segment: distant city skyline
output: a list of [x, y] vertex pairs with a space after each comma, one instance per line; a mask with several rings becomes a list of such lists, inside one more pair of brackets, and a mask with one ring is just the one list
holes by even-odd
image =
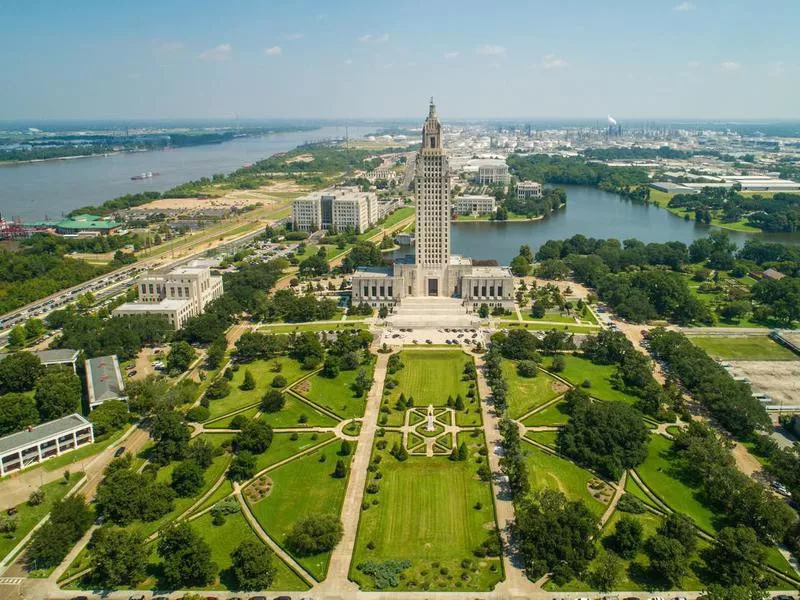
[[509, 1], [490, 5], [474, 1], [432, 3], [416, 0], [395, 4], [358, 1], [334, 3], [308, 0], [286, 3], [246, 1], [227, 3], [146, 0], [122, 4], [88, 0], [77, 5], [49, 0], [22, 4], [1, 0], [0, 47], [2, 54], [0, 119], [121, 119], [232, 118], [419, 119], [419, 104], [433, 94], [444, 122], [461, 119], [588, 118], [602, 120], [610, 113], [620, 119], [800, 119], [796, 99], [800, 93], [800, 40], [795, 31], [800, 15], [800, 4], [794, 0], [776, 0], [767, 5], [750, 1], [560, 2]]

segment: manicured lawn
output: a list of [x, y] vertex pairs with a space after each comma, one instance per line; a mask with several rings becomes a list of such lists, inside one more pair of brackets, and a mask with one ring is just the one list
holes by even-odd
[[249, 419], [253, 419], [260, 409], [256, 406], [235, 414], [230, 414], [222, 418], [212, 421], [205, 422], [203, 426], [207, 429], [225, 429], [230, 428], [231, 421], [239, 415], [242, 415]]
[[263, 333], [271, 333], [275, 334], [282, 333], [287, 333], [307, 331], [322, 331], [342, 329], [348, 329], [352, 330], [363, 329], [367, 327], [365, 323], [357, 322], [314, 323], [294, 324], [280, 324], [269, 326], [264, 326], [258, 330]]
[[[616, 365], [598, 365], [585, 358], [575, 355], [566, 356], [566, 368], [558, 374], [577, 386], [581, 386], [584, 380], [589, 380], [592, 386], [584, 389], [590, 396], [603, 400], [613, 401], [618, 400], [632, 404], [638, 401], [636, 397], [617, 390], [613, 389], [610, 378], [616, 371]], [[548, 369], [550, 362], [545, 360], [543, 367]]]
[[559, 432], [551, 431], [531, 431], [526, 434], [527, 438], [551, 448], [556, 449], [556, 440]]
[[[62, 478], [42, 486], [45, 496], [44, 502], [37, 506], [30, 506], [25, 502], [16, 506], [17, 512], [15, 517], [18, 528], [12, 533], [6, 533], [0, 534], [0, 559], [4, 558], [33, 528], [42, 518], [49, 513], [54, 502], [63, 498], [70, 489], [79, 481], [83, 473], [71, 473], [69, 483], [66, 483]], [[1, 504], [5, 514], [5, 509], [9, 508], [6, 504]]]
[[527, 322], [503, 321], [502, 323], [503, 327], [521, 327], [533, 331], [548, 331], [553, 329], [570, 333], [597, 333], [600, 328], [583, 325], [568, 324], [560, 325], [556, 325], [534, 321]]
[[681, 513], [694, 520], [699, 527], [712, 534], [716, 533], [719, 518], [699, 500], [699, 491], [693, 489], [680, 480], [674, 462], [671, 446], [671, 441], [660, 435], [652, 435], [648, 448], [647, 460], [635, 469], [646, 486], [650, 488], [658, 498], [675, 511]]
[[[339, 515], [346, 490], [347, 478], [337, 479], [332, 476], [339, 450], [338, 444], [331, 444], [268, 472], [273, 484], [271, 493], [261, 501], [251, 505], [252, 511], [264, 529], [277, 543], [284, 545], [286, 537], [296, 522], [309, 515], [328, 514]], [[305, 568], [318, 580], [324, 579], [330, 557], [330, 552], [308, 557], [296, 557], [299, 563]], [[325, 456], [325, 462], [320, 462], [321, 456]]]
[[[488, 591], [502, 578], [502, 569], [497, 559], [475, 559], [473, 552], [487, 537], [495, 519], [490, 486], [474, 476], [479, 464], [476, 459], [486, 460], [477, 451], [485, 446], [482, 435], [459, 437], [470, 447], [470, 458], [463, 462], [454, 462], [445, 457], [412, 457], [401, 463], [388, 453], [394, 443], [400, 441], [400, 434], [390, 432], [384, 439], [388, 442], [386, 450], [374, 449], [373, 456], [382, 456], [379, 468], [382, 478], [378, 480], [369, 477], [368, 484], [374, 480], [379, 486], [379, 493], [364, 495], [369, 507], [362, 512], [350, 575], [363, 589], [376, 590], [373, 578], [360, 572], [356, 566], [368, 561], [409, 560], [411, 564], [396, 590], [453, 590], [455, 581], [462, 581], [463, 590]], [[465, 559], [471, 561], [471, 568], [463, 569], [460, 563]], [[367, 548], [371, 541], [374, 549]]]
[[233, 487], [231, 481], [226, 478], [214, 492], [201, 504], [196, 507], [193, 513], [199, 512], [215, 504], [219, 501], [233, 493]]
[[765, 335], [749, 336], [688, 336], [691, 342], [704, 350], [713, 358], [723, 360], [761, 360], [768, 361], [791, 360], [798, 360], [798, 356], [788, 349], [774, 341]]
[[390, 214], [382, 224], [382, 228], [388, 228], [398, 223], [404, 219], [411, 216], [415, 213], [415, 208], [411, 206], [402, 207]]
[[540, 318], [534, 318], [530, 313], [530, 308], [526, 307], [525, 309], [519, 308], [524, 321], [538, 322], [540, 321], [561, 323], [568, 324], [575, 324], [576, 321], [573, 315], [570, 315], [556, 311], [550, 311], [546, 312], [544, 317]]
[[663, 510], [650, 498], [633, 478], [630, 476], [626, 478], [625, 490], [626, 494], [630, 494], [643, 502], [649, 506]]
[[523, 424], [530, 427], [548, 425], [565, 425], [569, 417], [565, 410], [566, 402], [558, 402], [524, 419]]
[[390, 407], [388, 425], [402, 425], [404, 412], [396, 410], [395, 405], [400, 394], [404, 394], [406, 398], [413, 397], [415, 407], [446, 406], [448, 395], [455, 399], [460, 393], [465, 403], [466, 409], [457, 413], [457, 421], [460, 426], [478, 425], [482, 422], [478, 400], [467, 397], [469, 382], [462, 380], [464, 365], [473, 359], [459, 350], [405, 350], [400, 355], [404, 367], [394, 374], [386, 377], [397, 379], [398, 385], [384, 396], [384, 405]]
[[[302, 369], [300, 363], [288, 357], [280, 357], [268, 361], [260, 360], [244, 365], [240, 365], [239, 369], [233, 374], [233, 378], [230, 382], [231, 393], [223, 398], [210, 401], [209, 409], [211, 418], [219, 417], [239, 408], [258, 403], [264, 394], [270, 387], [271, 382], [278, 373], [286, 378], [288, 385], [310, 372]], [[254, 390], [244, 391], [239, 388], [243, 381], [247, 369], [251, 372], [257, 385]], [[280, 371], [276, 371], [277, 365], [280, 365]]]
[[302, 451], [322, 443], [333, 438], [334, 434], [330, 432], [322, 433], [274, 433], [271, 446], [263, 453], [257, 456], [256, 462], [258, 471], [289, 458]]
[[41, 464], [42, 469], [49, 471], [68, 469], [73, 465], [99, 453], [119, 439], [127, 431], [128, 425], [121, 429], [107, 434], [101, 439], [96, 439], [94, 443], [89, 445], [83, 446], [74, 451], [46, 461]]
[[[322, 413], [309, 404], [289, 393], [284, 393], [285, 405], [280, 411], [273, 413], [261, 413], [260, 420], [264, 421], [274, 428], [297, 427], [311, 427], [315, 426], [326, 427], [332, 427], [336, 425], [337, 421], [331, 417]], [[301, 422], [301, 415], [305, 415], [306, 422]]]
[[526, 462], [531, 489], [540, 489], [546, 487], [561, 491], [570, 500], [583, 500], [589, 510], [599, 518], [605, 510], [606, 504], [595, 499], [590, 492], [587, 484], [595, 478], [591, 473], [567, 460], [543, 451], [530, 444], [526, 444], [522, 447], [526, 455]]
[[[333, 379], [317, 374], [297, 384], [294, 390], [310, 400], [336, 414], [343, 419], [363, 417], [366, 401], [366, 394], [360, 397], [356, 396], [351, 388], [358, 374], [359, 369], [347, 371], [340, 371], [337, 377]], [[370, 377], [374, 369], [374, 360], [368, 365], [363, 365]]]
[[556, 397], [568, 390], [567, 386], [557, 380], [546, 373], [538, 371], [536, 377], [523, 377], [517, 374], [516, 362], [508, 360], [503, 360], [502, 367], [503, 373], [508, 383], [508, 390], [507, 399], [509, 417], [518, 418]]

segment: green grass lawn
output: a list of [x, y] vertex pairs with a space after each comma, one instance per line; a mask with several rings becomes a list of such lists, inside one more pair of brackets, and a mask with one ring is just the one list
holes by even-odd
[[[475, 559], [473, 552], [486, 538], [495, 521], [491, 491], [488, 483], [480, 481], [475, 475], [478, 465], [477, 459], [486, 460], [477, 451], [485, 446], [482, 435], [460, 437], [459, 441], [467, 442], [471, 457], [465, 462], [454, 462], [445, 457], [412, 457], [401, 463], [387, 452], [395, 442], [400, 443], [400, 434], [391, 432], [384, 439], [388, 442], [386, 450], [374, 449], [373, 456], [381, 456], [379, 493], [364, 495], [369, 507], [362, 511], [350, 576], [362, 589], [375, 590], [373, 578], [360, 572], [356, 566], [368, 561], [409, 560], [411, 564], [396, 590], [454, 590], [457, 580], [464, 590], [486, 591], [492, 588], [502, 577], [502, 568], [497, 559]], [[462, 560], [470, 560], [470, 568], [461, 568]], [[367, 548], [371, 541], [374, 549]]]
[[294, 324], [288, 323], [262, 327], [258, 330], [262, 333], [271, 333], [275, 334], [282, 333], [288, 334], [288, 333], [308, 331], [321, 331], [345, 329], [353, 330], [364, 329], [368, 327], [365, 323], [356, 321], [351, 322], [319, 323], [312, 323]]
[[[583, 389], [591, 396], [602, 400], [613, 401], [618, 400], [633, 404], [638, 400], [635, 396], [613, 389], [610, 378], [616, 370], [616, 365], [599, 365], [592, 362], [588, 359], [577, 355], [570, 355], [565, 357], [566, 361], [565, 369], [559, 375], [568, 380], [574, 385], [579, 386], [587, 379], [591, 382], [591, 387]], [[543, 367], [549, 367], [549, 361], [545, 360]]]
[[765, 335], [741, 336], [688, 336], [691, 342], [704, 350], [713, 358], [723, 360], [762, 360], [767, 361], [798, 360], [798, 356], [788, 349], [774, 341]]
[[555, 325], [534, 321], [527, 322], [507, 321], [503, 320], [501, 325], [505, 328], [521, 327], [533, 331], [548, 331], [553, 329], [570, 333], [596, 333], [600, 330], [598, 326], [593, 327], [585, 325], [566, 324], [562, 325]]
[[256, 406], [243, 411], [211, 421], [204, 422], [204, 428], [209, 429], [226, 429], [230, 428], [231, 423], [238, 415], [242, 415], [249, 419], [253, 419], [260, 409]]
[[72, 452], [67, 453], [60, 456], [41, 463], [41, 468], [51, 471], [67, 469], [71, 466], [97, 454], [105, 449], [119, 439], [127, 431], [128, 425], [121, 429], [107, 434], [101, 439], [96, 439], [93, 444], [83, 446]]
[[[285, 405], [280, 411], [273, 413], [261, 413], [260, 420], [264, 421], [274, 428], [295, 427], [311, 427], [315, 426], [324, 427], [334, 427], [338, 421], [321, 412], [306, 402], [290, 394], [284, 393]], [[301, 415], [305, 415], [306, 421], [301, 423]]]
[[657, 497], [673, 510], [681, 513], [692, 519], [700, 528], [712, 534], [716, 533], [720, 519], [699, 500], [699, 491], [693, 489], [680, 480], [674, 463], [675, 459], [671, 447], [671, 441], [660, 435], [652, 435], [648, 448], [648, 456], [644, 463], [638, 466], [636, 470], [645, 485], [651, 489]]
[[[286, 378], [288, 385], [310, 372], [304, 370], [298, 361], [287, 357], [280, 357], [269, 361], [263, 360], [258, 360], [240, 367], [233, 375], [230, 385], [231, 390], [229, 395], [223, 398], [210, 401], [209, 410], [211, 419], [225, 415], [230, 412], [243, 407], [260, 402], [261, 398], [270, 387], [271, 382], [278, 373]], [[254, 390], [244, 391], [239, 388], [243, 381], [246, 369], [251, 372], [257, 385]], [[280, 371], [276, 371], [276, 365], [280, 365]]]
[[515, 361], [504, 359], [502, 363], [502, 371], [508, 383], [508, 390], [507, 399], [509, 417], [518, 418], [536, 408], [553, 399], [568, 389], [566, 385], [547, 374], [539, 371], [536, 377], [531, 378], [518, 376]]
[[465, 403], [465, 411], [457, 412], [457, 424], [461, 426], [481, 425], [482, 420], [478, 399], [467, 397], [469, 382], [461, 380], [465, 363], [473, 359], [459, 350], [415, 350], [404, 350], [400, 355], [404, 366], [400, 371], [386, 377], [397, 379], [398, 385], [384, 396], [384, 405], [390, 409], [387, 425], [402, 425], [405, 411], [396, 410], [395, 405], [400, 394], [404, 394], [406, 398], [413, 397], [415, 407], [446, 406], [448, 395], [455, 399], [460, 393]]
[[385, 221], [381, 224], [383, 228], [388, 228], [411, 216], [415, 213], [415, 208], [412, 206], [406, 206], [398, 209], [386, 217]]
[[526, 444], [522, 447], [526, 455], [525, 461], [527, 466], [531, 489], [541, 489], [545, 487], [561, 491], [570, 500], [583, 500], [589, 510], [599, 518], [605, 510], [607, 502], [603, 503], [593, 497], [588, 486], [589, 482], [596, 479], [591, 473], [567, 460], [543, 451], [530, 444]]
[[569, 315], [558, 311], [547, 311], [544, 317], [540, 318], [531, 317], [530, 310], [527, 306], [525, 309], [519, 309], [524, 321], [539, 322], [539, 321], [563, 323], [566, 324], [575, 324], [576, 321], [573, 315]]
[[548, 425], [565, 425], [569, 417], [564, 409], [566, 402], [558, 402], [526, 418], [523, 422], [524, 425], [530, 427]]
[[[70, 473], [70, 479], [67, 484], [62, 478], [42, 486], [45, 496], [44, 502], [37, 506], [30, 506], [25, 502], [16, 506], [17, 512], [15, 517], [18, 528], [12, 533], [6, 533], [0, 534], [0, 559], [4, 558], [33, 528], [42, 518], [49, 513], [53, 503], [63, 498], [66, 494], [82, 477], [83, 473]], [[3, 509], [10, 508], [4, 504], [1, 504]]]
[[634, 479], [634, 478], [630, 476], [626, 478], [625, 490], [626, 494], [630, 494], [638, 499], [647, 505], [660, 510], [664, 509], [654, 502], [644, 491]]
[[[347, 478], [337, 479], [332, 476], [339, 450], [338, 444], [331, 444], [277, 468], [268, 474], [273, 483], [271, 493], [261, 501], [251, 505], [252, 511], [266, 532], [279, 544], [284, 545], [286, 537], [296, 522], [307, 516], [327, 513], [339, 516], [346, 489]], [[324, 579], [330, 557], [330, 552], [308, 557], [296, 557], [299, 563], [319, 581]], [[325, 462], [320, 462], [321, 456], [325, 456]]]
[[555, 431], [531, 431], [526, 434], [527, 438], [551, 448], [556, 449], [556, 440], [559, 433]]
[[[343, 419], [358, 418], [363, 416], [366, 403], [366, 394], [360, 397], [355, 396], [352, 386], [358, 374], [358, 369], [347, 371], [340, 371], [339, 375], [333, 379], [316, 374], [294, 386], [296, 391], [310, 400], [336, 414]], [[363, 366], [371, 377], [374, 370], [374, 360], [368, 365]]]
[[312, 447], [320, 444], [333, 438], [334, 434], [330, 432], [320, 433], [274, 433], [271, 446], [263, 453], [257, 456], [256, 464], [258, 471], [282, 461]]

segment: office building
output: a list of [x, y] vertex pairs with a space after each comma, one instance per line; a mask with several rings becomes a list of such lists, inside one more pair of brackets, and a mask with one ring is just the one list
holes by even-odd
[[487, 195], [463, 195], [455, 198], [453, 204], [453, 210], [456, 214], [463, 215], [477, 215], [494, 214], [496, 211], [496, 200], [493, 196]]
[[516, 191], [517, 199], [541, 198], [543, 194], [542, 184], [532, 181], [521, 181], [517, 183]]
[[328, 229], [335, 228], [339, 230], [351, 229], [358, 232], [363, 232], [369, 229], [379, 218], [379, 210], [377, 196], [374, 192], [364, 192], [354, 186], [337, 186], [294, 200], [292, 211], [292, 222], [295, 230], [312, 232], [321, 229]]
[[92, 423], [82, 416], [76, 413], [16, 432], [0, 438], [0, 476], [4, 476], [47, 460], [94, 442]]

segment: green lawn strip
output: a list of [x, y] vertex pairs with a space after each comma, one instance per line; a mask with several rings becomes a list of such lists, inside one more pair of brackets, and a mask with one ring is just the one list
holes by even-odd
[[48, 471], [62, 470], [68, 468], [73, 465], [99, 453], [121, 438], [123, 434], [128, 430], [127, 426], [122, 429], [107, 434], [101, 438], [97, 438], [93, 444], [83, 446], [76, 450], [46, 461], [41, 464], [42, 468]]
[[519, 327], [534, 331], [548, 331], [553, 329], [570, 333], [596, 333], [601, 329], [598, 327], [593, 327], [585, 325], [555, 325], [533, 321], [529, 322], [503, 321], [502, 323], [504, 327]]
[[[231, 459], [231, 455], [226, 453], [214, 458], [211, 465], [204, 473], [204, 486], [195, 496], [184, 498], [179, 497], [174, 500], [174, 510], [153, 522], [135, 522], [129, 526], [137, 529], [146, 537], [154, 533], [173, 521], [187, 510], [204, 495], [224, 473]], [[174, 462], [161, 468], [156, 475], [156, 480], [169, 485], [171, 481], [171, 475], [178, 462]]]
[[457, 417], [458, 424], [464, 426], [482, 424], [479, 403], [467, 397], [469, 383], [461, 380], [465, 363], [472, 358], [459, 350], [414, 350], [405, 350], [400, 354], [404, 367], [395, 374], [386, 376], [397, 379], [398, 385], [384, 396], [384, 406], [390, 408], [388, 425], [393, 426], [402, 425], [405, 411], [397, 411], [394, 407], [401, 392], [406, 398], [413, 397], [415, 406], [423, 409], [430, 405], [437, 407], [446, 406], [448, 397], [455, 398], [460, 393], [470, 413], [460, 413]]
[[216, 489], [203, 503], [196, 507], [192, 514], [195, 514], [212, 506], [219, 501], [233, 493], [233, 486], [229, 479], [226, 478]]
[[552, 322], [568, 324], [576, 324], [576, 321], [573, 315], [570, 315], [556, 311], [550, 311], [546, 312], [544, 317], [538, 318], [531, 316], [529, 309], [522, 309], [521, 307], [520, 312], [524, 321], [537, 322]]
[[565, 425], [569, 417], [565, 410], [566, 402], [557, 402], [538, 412], [531, 415], [524, 420], [523, 425], [530, 427], [551, 425], [555, 426], [560, 425]]
[[280, 324], [269, 326], [263, 326], [258, 331], [262, 333], [285, 334], [296, 332], [309, 331], [324, 331], [342, 329], [347, 329], [354, 330], [367, 328], [366, 323], [355, 321], [350, 322], [320, 323]]
[[226, 429], [230, 428], [232, 422], [238, 415], [242, 415], [249, 419], [253, 419], [259, 411], [259, 407], [257, 405], [250, 408], [234, 413], [213, 421], [205, 422], [203, 425], [205, 429]]
[[[0, 559], [8, 555], [45, 515], [49, 513], [53, 504], [64, 497], [68, 491], [74, 487], [83, 476], [83, 473], [76, 472], [70, 474], [69, 484], [60, 478], [41, 487], [45, 495], [44, 502], [36, 506], [31, 506], [24, 502], [16, 506], [17, 512], [15, 516], [17, 527], [14, 532], [0, 534]], [[3, 510], [10, 507], [2, 505]]]
[[[335, 427], [338, 421], [327, 415], [322, 413], [309, 403], [290, 393], [284, 393], [285, 405], [280, 411], [272, 413], [262, 413], [259, 419], [267, 423], [274, 428], [305, 427]], [[301, 415], [305, 415], [305, 422], [301, 422]]]
[[764, 564], [784, 574], [794, 581], [795, 585], [800, 581], [800, 577], [798, 574], [781, 553], [777, 546], [771, 545], [766, 545], [767, 552]]
[[[392, 591], [463, 589], [473, 591], [489, 591], [503, 577], [499, 559], [475, 559], [473, 552], [486, 538], [489, 532], [496, 524], [490, 487], [475, 476], [478, 467], [477, 458], [486, 459], [477, 453], [483, 442], [482, 436], [462, 438], [471, 449], [468, 461], [451, 461], [446, 457], [410, 457], [404, 462], [398, 461], [388, 453], [394, 443], [400, 443], [400, 434], [390, 431], [385, 437], [388, 446], [383, 450], [373, 449], [373, 456], [381, 456], [379, 493], [364, 496], [369, 507], [361, 513], [350, 576], [363, 590], [376, 590], [373, 578], [360, 572], [356, 566], [368, 561], [408, 560], [412, 565], [404, 571], [404, 577]], [[470, 560], [468, 568], [461, 567], [462, 560]], [[374, 547], [371, 551], [368, 547], [371, 541]], [[370, 475], [368, 485], [374, 479]]]
[[637, 467], [636, 471], [646, 486], [663, 502], [673, 510], [689, 517], [703, 530], [711, 534], [716, 534], [720, 517], [716, 515], [699, 500], [700, 491], [690, 487], [679, 479], [674, 462], [675, 458], [671, 447], [673, 443], [662, 435], [651, 435], [648, 450], [648, 455], [644, 463]]
[[[610, 379], [616, 370], [616, 365], [599, 365], [592, 362], [588, 359], [577, 355], [567, 355], [566, 360], [566, 365], [563, 371], [558, 374], [578, 387], [586, 380], [590, 380], [591, 386], [583, 389], [591, 396], [602, 400], [613, 401], [618, 400], [633, 404], [639, 399], [635, 396], [631, 395], [613, 388]], [[549, 362], [545, 359], [544, 367], [548, 368]]]
[[530, 431], [526, 433], [526, 437], [534, 441], [553, 449], [556, 449], [556, 440], [559, 432], [551, 431]]
[[593, 497], [588, 486], [590, 482], [597, 479], [593, 474], [569, 461], [541, 450], [531, 444], [523, 445], [530, 483], [532, 489], [540, 489], [546, 487], [561, 491], [570, 500], [583, 500], [589, 510], [599, 518], [605, 510], [607, 502], [601, 502]]
[[367, 370], [368, 375], [372, 376], [374, 369], [374, 360], [367, 365], [362, 365], [358, 369], [340, 372], [336, 378], [331, 379], [318, 373], [296, 384], [294, 390], [309, 400], [336, 414], [343, 419], [363, 417], [366, 403], [366, 394], [360, 397], [356, 396], [351, 388], [361, 367]]
[[650, 507], [660, 511], [664, 511], [662, 507], [655, 503], [639, 485], [632, 476], [627, 476], [625, 487], [625, 492], [635, 497]]
[[381, 224], [383, 228], [390, 228], [403, 220], [411, 216], [415, 213], [415, 208], [410, 206], [405, 207], [401, 207], [386, 217], [385, 221]]
[[[225, 415], [237, 409], [258, 403], [266, 391], [268, 391], [273, 378], [279, 374], [285, 377], [289, 385], [308, 373], [297, 361], [288, 357], [283, 356], [272, 360], [258, 360], [248, 364], [240, 365], [230, 382], [230, 394], [222, 399], [210, 400], [209, 410], [211, 419]], [[251, 372], [257, 385], [254, 390], [244, 391], [239, 388], [243, 381], [247, 369]], [[280, 371], [276, 371], [276, 365], [280, 365]]]
[[783, 361], [788, 360], [798, 360], [798, 356], [788, 349], [782, 346], [765, 335], [731, 336], [697, 336], [693, 335], [688, 338], [692, 343], [706, 351], [713, 358], [723, 360]]
[[269, 448], [263, 453], [256, 456], [256, 470], [260, 471], [270, 466], [280, 462], [314, 446], [321, 444], [335, 437], [332, 432], [318, 433], [305, 432], [301, 433], [284, 433], [276, 432], [273, 436], [273, 441]]
[[508, 383], [508, 392], [507, 397], [509, 417], [516, 419], [551, 400], [568, 390], [566, 385], [544, 372], [538, 371], [536, 377], [529, 378], [518, 375], [515, 361], [504, 359], [502, 363], [502, 371]]
[[[284, 546], [286, 537], [296, 522], [307, 516], [327, 513], [339, 516], [346, 489], [347, 478], [335, 479], [332, 475], [338, 455], [339, 448], [337, 444], [330, 444], [313, 452], [270, 471], [268, 475], [273, 483], [270, 494], [262, 500], [251, 505], [252, 512], [266, 532], [280, 545]], [[325, 578], [330, 557], [330, 552], [308, 557], [294, 557], [319, 582]], [[321, 456], [325, 456], [325, 462], [320, 462]]]

